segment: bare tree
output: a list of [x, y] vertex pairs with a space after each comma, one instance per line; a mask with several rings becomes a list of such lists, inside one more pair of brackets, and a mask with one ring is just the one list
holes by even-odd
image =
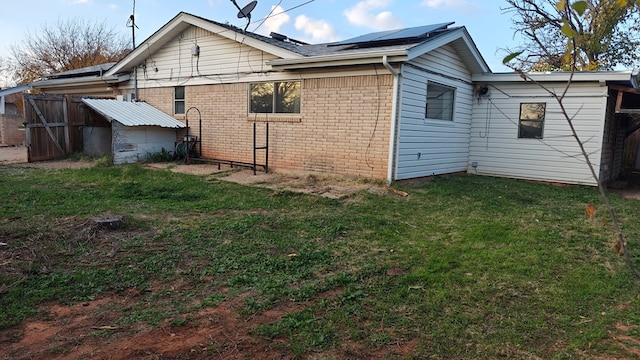
[[59, 19], [53, 27], [46, 24], [38, 31], [34, 33], [28, 32], [22, 43], [11, 46], [9, 56], [1, 62], [4, 73], [17, 84], [24, 84], [47, 76], [56, 73], [121, 60], [130, 50], [130, 43], [125, 37], [118, 35], [114, 29], [109, 27], [103, 22], [97, 22], [75, 18], [64, 21]]
[[[574, 8], [567, 6], [568, 0], [506, 0], [509, 6], [503, 9], [506, 13], [514, 13], [513, 22], [516, 33], [521, 34], [525, 41], [518, 57], [519, 67], [525, 70], [570, 70], [574, 58], [576, 70], [585, 70], [612, 69], [619, 65], [629, 68], [637, 67], [640, 62], [640, 8], [635, 0], [594, 0], [580, 1], [582, 15], [577, 15]], [[571, 32], [571, 41], [566, 37]]]

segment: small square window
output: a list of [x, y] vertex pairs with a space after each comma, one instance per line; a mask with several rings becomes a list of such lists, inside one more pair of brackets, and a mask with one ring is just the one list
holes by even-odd
[[446, 86], [431, 82], [427, 82], [427, 89], [425, 115], [425, 119], [432, 119], [449, 121], [453, 121], [455, 93], [455, 89], [451, 87]]
[[174, 88], [174, 114], [184, 114], [185, 112], [185, 90], [184, 86], [179, 86]]
[[543, 128], [546, 109], [546, 103], [520, 103], [520, 112], [519, 123], [518, 138], [526, 138], [543, 139]]

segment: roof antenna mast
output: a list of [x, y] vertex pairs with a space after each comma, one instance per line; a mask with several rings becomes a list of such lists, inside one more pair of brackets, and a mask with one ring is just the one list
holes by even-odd
[[247, 18], [247, 23], [243, 31], [246, 33], [246, 31], [248, 27], [251, 22], [251, 11], [253, 11], [257, 4], [257, 1], [252, 1], [242, 8], [241, 9], [235, 0], [230, 0], [240, 12], [237, 15], [238, 18]]
[[[131, 28], [132, 30], [132, 51], [135, 50], [136, 46], [135, 35], [135, 29], [139, 27], [135, 24], [135, 0], [133, 0], [133, 10], [127, 22], [126, 26]], [[138, 98], [137, 70], [137, 66], [135, 67], [134, 68], [134, 97], [136, 101]]]

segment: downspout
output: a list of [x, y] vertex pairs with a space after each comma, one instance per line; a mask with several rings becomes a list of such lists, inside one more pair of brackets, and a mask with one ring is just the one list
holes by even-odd
[[396, 134], [397, 122], [398, 98], [399, 80], [401, 75], [389, 64], [387, 55], [384, 55], [382, 59], [382, 63], [390, 72], [394, 76], [393, 89], [393, 94], [390, 134], [388, 163], [387, 184], [390, 186], [394, 179], [395, 164], [396, 146]]

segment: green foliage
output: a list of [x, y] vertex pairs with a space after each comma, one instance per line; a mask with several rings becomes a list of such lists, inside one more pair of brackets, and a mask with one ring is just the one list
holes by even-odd
[[507, 62], [517, 60], [509, 65], [522, 70], [609, 70], [621, 66], [632, 68], [638, 67], [640, 56], [640, 7], [634, 2], [623, 0], [612, 1], [596, 0], [577, 1], [535, 0], [506, 0], [509, 6], [505, 9], [515, 13], [513, 20], [517, 34], [522, 34], [524, 41], [521, 51], [508, 50], [508, 54], [521, 53]]
[[159, 163], [170, 162], [174, 160], [173, 154], [165, 149], [163, 148], [162, 147], [161, 151], [154, 153], [147, 153], [145, 158], [145, 162], [150, 163]]
[[[252, 341], [268, 341], [297, 357], [402, 357], [394, 349], [411, 343], [410, 352], [417, 358], [553, 358], [620, 357], [609, 338], [618, 323], [635, 324], [640, 320], [637, 282], [611, 247], [612, 231], [604, 214], [589, 222], [583, 216], [585, 204], [597, 203], [598, 193], [589, 187], [561, 187], [478, 176], [454, 176], [400, 189], [409, 197], [380, 196], [365, 192], [340, 200], [255, 188], [166, 171], [146, 169], [138, 165], [71, 170], [44, 170], [0, 167], [0, 191], [12, 200], [0, 209], [0, 236], [9, 246], [1, 254], [13, 254], [0, 267], [0, 327], [6, 329], [19, 324], [53, 301], [72, 304], [110, 296], [128, 298], [131, 302], [119, 308], [113, 324], [126, 329], [143, 322], [151, 326], [198, 327], [198, 313], [204, 309], [236, 309], [235, 315], [248, 322], [265, 319], [253, 326]], [[638, 235], [640, 228], [635, 219], [640, 209], [640, 202], [612, 197], [627, 232]], [[113, 211], [124, 215], [124, 228], [107, 232], [86, 226], [91, 216]], [[226, 339], [212, 339], [211, 348], [221, 350]], [[640, 259], [636, 244], [632, 243], [633, 259]], [[109, 256], [113, 245], [118, 251]], [[359, 349], [355, 355], [347, 349]]]

